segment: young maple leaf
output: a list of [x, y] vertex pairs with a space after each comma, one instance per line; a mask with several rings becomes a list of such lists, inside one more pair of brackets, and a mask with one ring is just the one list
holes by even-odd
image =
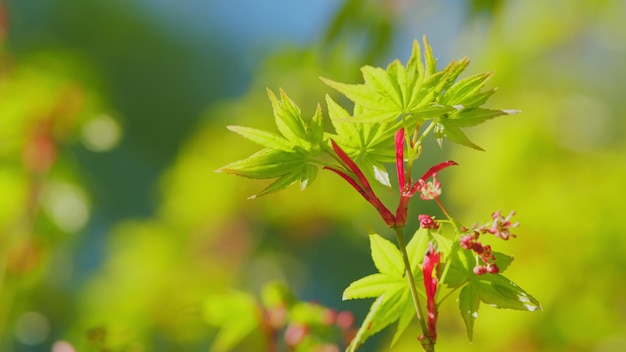
[[317, 167], [309, 161], [323, 152], [325, 148], [325, 141], [323, 129], [321, 109], [319, 105], [310, 123], [306, 123], [302, 117], [300, 110], [284, 91], [280, 90], [280, 101], [269, 88], [268, 95], [272, 104], [276, 124], [280, 134], [241, 126], [228, 126], [229, 130], [235, 132], [265, 148], [245, 159], [234, 162], [224, 166], [216, 171], [256, 179], [276, 179], [273, 183], [252, 198], [281, 190], [300, 180], [302, 190], [312, 183], [317, 173]]
[[[411, 322], [415, 316], [415, 312], [410, 290], [407, 281], [401, 252], [393, 243], [376, 234], [370, 234], [371, 255], [375, 265], [379, 272], [360, 279], [350, 284], [343, 294], [343, 300], [351, 299], [376, 298], [355, 337], [346, 351], [354, 351], [370, 337], [393, 323], [397, 322], [397, 329], [391, 344], [395, 344]], [[410, 261], [414, 267], [414, 281], [421, 281], [422, 277], [417, 269], [417, 264], [422, 260], [428, 244], [428, 235], [425, 229], [419, 229], [406, 246]]]
[[[325, 83], [353, 101], [355, 105], [354, 116], [343, 121], [331, 118], [334, 126], [342, 122], [375, 124], [376, 138], [369, 141], [362, 150], [372, 150], [379, 140], [387, 140], [400, 128], [414, 128], [429, 120], [436, 124], [435, 134], [440, 145], [444, 136], [450, 141], [476, 149], [483, 150], [471, 141], [460, 128], [475, 126], [498, 116], [517, 113], [517, 110], [496, 110], [480, 108], [497, 89], [483, 91], [484, 84], [493, 73], [482, 73], [456, 81], [459, 76], [469, 65], [469, 59], [452, 60], [444, 69], [438, 71], [429, 42], [423, 37], [424, 53], [422, 53], [419, 43], [414, 40], [412, 53], [405, 67], [398, 59], [394, 61], [385, 69], [365, 66], [361, 69], [364, 80], [364, 84], [346, 84], [322, 78]], [[358, 139], [348, 138], [352, 143], [359, 147]], [[348, 147], [348, 142], [344, 145], [341, 141], [342, 146]]]

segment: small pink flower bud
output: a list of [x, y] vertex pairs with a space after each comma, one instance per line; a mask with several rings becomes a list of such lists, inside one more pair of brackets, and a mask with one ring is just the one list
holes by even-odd
[[485, 266], [481, 265], [478, 265], [473, 268], [473, 270], [474, 274], [478, 275], [482, 275], [486, 273], [487, 272], [487, 268]]
[[488, 264], [486, 268], [487, 272], [492, 273], [490, 274], [495, 274], [499, 273], [499, 267], [494, 263], [490, 263], [492, 264]]
[[420, 227], [428, 229], [437, 229], [440, 227], [439, 226], [430, 215], [422, 214], [418, 216], [418, 218], [420, 222]]
[[472, 235], [464, 235], [460, 240], [460, 246], [464, 249], [469, 250], [472, 248], [473, 244], [473, 239]]
[[481, 254], [485, 251], [486, 247], [483, 246], [480, 242], [476, 241], [477, 242], [472, 243], [471, 249], [477, 254]]

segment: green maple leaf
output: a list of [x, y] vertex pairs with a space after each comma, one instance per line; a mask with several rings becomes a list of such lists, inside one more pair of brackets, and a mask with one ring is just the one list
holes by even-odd
[[[470, 141], [461, 128], [475, 126], [495, 117], [515, 113], [515, 110], [494, 110], [480, 108], [497, 89], [483, 90], [486, 81], [491, 77], [492, 73], [482, 73], [456, 81], [469, 64], [469, 59], [452, 60], [443, 70], [438, 70], [429, 44], [424, 37], [424, 53], [422, 54], [419, 43], [414, 40], [412, 53], [405, 67], [398, 59], [394, 61], [385, 69], [368, 66], [361, 68], [364, 84], [345, 84], [322, 78], [324, 82], [353, 101], [356, 107], [352, 119], [342, 118], [352, 123], [377, 124], [376, 131], [378, 138], [365, 145], [361, 149], [386, 155], [390, 148], [388, 144], [375, 143], [379, 140], [388, 140], [399, 128], [418, 126], [431, 119], [436, 124], [435, 135], [441, 145], [443, 137], [455, 143], [482, 150], [479, 146]], [[359, 145], [359, 140], [354, 139], [353, 135], [349, 134], [343, 137], [350, 140], [353, 145]], [[332, 122], [337, 130], [337, 122]]]
[[513, 282], [501, 275], [509, 266], [513, 258], [502, 253], [494, 252], [496, 263], [500, 269], [500, 274], [474, 275], [473, 268], [476, 263], [474, 255], [469, 251], [461, 249], [453, 255], [450, 270], [445, 279], [447, 286], [451, 288], [462, 287], [459, 296], [459, 308], [466, 326], [468, 337], [471, 342], [473, 335], [474, 320], [478, 317], [478, 312], [481, 302], [497, 308], [527, 311], [534, 311], [542, 309], [539, 301]]
[[259, 323], [257, 317], [260, 313], [258, 305], [254, 297], [249, 293], [233, 291], [226, 294], [214, 294], [205, 299], [203, 309], [203, 317], [207, 323], [220, 328], [210, 349], [211, 352], [229, 351], [234, 349], [244, 338], [259, 328]]
[[405, 68], [397, 59], [385, 69], [366, 66], [361, 69], [365, 83], [358, 85], [345, 84], [322, 78], [323, 81], [345, 95], [355, 103], [352, 116], [329, 97], [326, 98], [330, 119], [337, 134], [329, 134], [362, 168], [367, 176], [372, 176], [382, 184], [390, 188], [389, 176], [383, 164], [395, 161], [395, 153], [393, 135], [400, 128], [414, 125], [454, 110], [452, 107], [433, 103], [440, 92], [449, 83], [449, 79], [454, 79], [455, 70], [462, 65], [458, 62], [453, 62], [444, 70], [437, 72], [436, 63], [428, 43], [424, 37], [425, 50], [423, 59], [419, 43], [415, 40], [412, 53]]
[[228, 164], [217, 170], [219, 172], [224, 172], [254, 179], [276, 179], [273, 183], [252, 198], [281, 190], [299, 181], [303, 190], [313, 182], [317, 173], [317, 167], [310, 162], [325, 150], [325, 141], [323, 129], [321, 109], [319, 105], [309, 124], [302, 118], [300, 110], [284, 91], [280, 90], [280, 101], [269, 88], [268, 95], [272, 105], [276, 124], [280, 134], [241, 126], [228, 126], [230, 130], [264, 147], [265, 148], [247, 158]]
[[322, 78], [325, 83], [343, 94], [355, 103], [359, 108], [359, 113], [354, 116], [353, 122], [374, 123], [389, 123], [388, 128], [391, 136], [401, 125], [413, 125], [452, 110], [453, 108], [441, 105], [435, 103], [436, 98], [454, 76], [455, 70], [462, 65], [461, 61], [454, 61], [441, 71], [437, 72], [436, 63], [428, 43], [424, 37], [425, 50], [423, 59], [419, 43], [414, 40], [412, 53], [405, 67], [399, 60], [393, 61], [386, 69], [364, 66], [361, 70], [365, 84], [345, 84]]
[[[350, 284], [343, 294], [343, 300], [351, 299], [376, 298], [355, 337], [346, 351], [354, 351], [370, 337], [393, 323], [398, 322], [396, 332], [392, 340], [392, 346], [397, 341], [413, 319], [415, 313], [412, 298], [405, 274], [402, 256], [398, 248], [391, 242], [376, 234], [370, 234], [370, 244], [372, 257], [375, 265], [379, 272], [360, 279]], [[414, 278], [416, 282], [422, 280], [418, 266], [422, 259], [428, 245], [428, 234], [421, 228], [407, 244], [407, 252], [413, 267]]]
[[[439, 95], [438, 103], [447, 106], [453, 107], [454, 109], [439, 116], [434, 119], [437, 124], [435, 135], [440, 144], [444, 136], [449, 140], [455, 143], [470, 147], [479, 150], [483, 149], [469, 140], [460, 127], [470, 127], [478, 125], [496, 117], [520, 112], [516, 110], [497, 110], [480, 108], [496, 90], [495, 88], [485, 91], [483, 89], [486, 82], [492, 75], [492, 72], [474, 75], [460, 80], [450, 86], [445, 88], [443, 94]], [[470, 64], [468, 59], [466, 65]]]

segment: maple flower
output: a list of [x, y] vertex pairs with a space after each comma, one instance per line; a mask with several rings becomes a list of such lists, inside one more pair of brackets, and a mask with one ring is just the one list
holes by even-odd
[[441, 186], [440, 182], [436, 178], [436, 172], [432, 176], [432, 181], [426, 182], [422, 179], [418, 180], [419, 185], [418, 190], [420, 193], [420, 198], [424, 200], [432, 200], [438, 198], [441, 194]]
[[424, 282], [425, 291], [427, 299], [427, 322], [428, 334], [432, 342], [436, 342], [437, 333], [436, 330], [436, 324], [438, 316], [437, 307], [435, 300], [435, 296], [438, 284], [438, 280], [435, 269], [440, 262], [440, 252], [435, 252], [432, 243], [429, 243], [429, 247], [424, 257], [422, 270]]
[[[438, 197], [441, 192], [441, 185], [435, 178], [437, 172], [449, 166], [458, 165], [455, 161], [450, 160], [442, 162], [433, 166], [423, 174], [417, 182], [413, 183], [409, 172], [405, 171], [404, 164], [404, 156], [405, 134], [404, 129], [399, 129], [395, 134], [396, 160], [396, 169], [398, 177], [398, 183], [400, 191], [400, 199], [395, 218], [396, 220], [396, 226], [404, 226], [406, 222], [409, 200], [415, 193], [419, 191], [422, 199], [433, 199]], [[425, 198], [425, 193], [429, 196], [437, 194], [434, 198]], [[426, 180], [433, 176], [433, 181], [426, 183]]]
[[490, 227], [484, 229], [484, 231], [492, 234], [507, 241], [511, 237], [515, 237], [515, 235], [510, 233], [510, 229], [514, 228], [519, 226], [519, 222], [511, 223], [511, 218], [515, 215], [515, 211], [511, 211], [508, 216], [504, 217], [501, 214], [501, 209], [492, 214], [493, 221]]
[[356, 189], [370, 204], [374, 206], [389, 228], [395, 226], [396, 222], [395, 218], [391, 212], [389, 211], [375, 194], [369, 182], [363, 173], [353, 160], [349, 156], [335, 141], [331, 139], [331, 145], [336, 154], [343, 163], [346, 169], [341, 169], [329, 166], [325, 166], [324, 168], [334, 172], [340, 176]]

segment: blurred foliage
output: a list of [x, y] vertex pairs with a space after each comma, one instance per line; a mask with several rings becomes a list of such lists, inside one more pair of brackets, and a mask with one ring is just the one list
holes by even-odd
[[[314, 187], [304, 192], [292, 189], [253, 201], [245, 200], [263, 184], [213, 173], [216, 168], [255, 150], [254, 143], [243, 143], [224, 126], [244, 123], [267, 129], [273, 123], [264, 88], [285, 89], [309, 117], [328, 91], [318, 77], [358, 82], [358, 67], [389, 56], [405, 57], [390, 51], [398, 38], [428, 35], [436, 52], [449, 49], [451, 57], [470, 56], [472, 72], [496, 71], [489, 84], [500, 88], [492, 104], [520, 109], [522, 113], [467, 132], [487, 152], [481, 153], [446, 144], [442, 151], [462, 165], [442, 180], [444, 191], [463, 221], [484, 218], [499, 208], [518, 211], [518, 238], [505, 244], [517, 260], [508, 273], [543, 303], [543, 314], [481, 310], [470, 346], [462, 322], [454, 308], [440, 316], [440, 351], [533, 351], [575, 350], [620, 351], [626, 349], [626, 285], [621, 279], [626, 271], [623, 202], [626, 186], [625, 103], [626, 5], [622, 0], [586, 1], [473, 1], [452, 10], [438, 3], [394, 1], [343, 2], [318, 40], [305, 47], [281, 46], [246, 72], [242, 51], [216, 31], [186, 38], [137, 2], [95, 2], [88, 6], [75, 0], [57, 0], [41, 5], [15, 0], [0, 5], [0, 351], [70, 351], [67, 341], [78, 351], [205, 351], [218, 333], [203, 314], [203, 305], [209, 297], [234, 289], [258, 297], [265, 283], [274, 280], [286, 281], [300, 300], [315, 300], [331, 308], [354, 311], [359, 322], [368, 308], [356, 302], [339, 302], [346, 284], [373, 271], [367, 252], [366, 222], [385, 234], [372, 211], [335, 177], [318, 177]], [[426, 20], [427, 15], [448, 26], [447, 32], [434, 37], [428, 28], [410, 26]], [[368, 342], [362, 350], [386, 350], [392, 336]], [[407, 333], [395, 346], [398, 351], [414, 349], [415, 336]], [[463, 24], [448, 23], [450, 12], [468, 13]]]

